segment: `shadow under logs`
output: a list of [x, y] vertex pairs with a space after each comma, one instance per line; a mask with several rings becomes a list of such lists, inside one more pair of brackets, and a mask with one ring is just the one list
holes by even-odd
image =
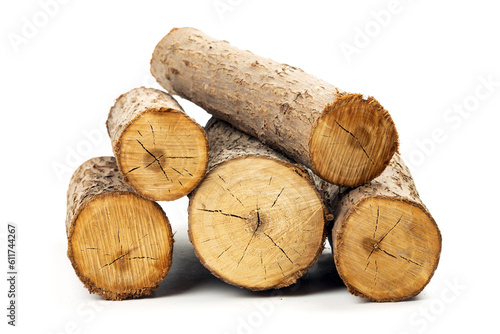
[[[250, 297], [268, 297], [273, 290], [257, 291], [252, 291], [245, 289], [240, 289], [225, 283], [213, 275], [202, 265], [197, 257], [191, 244], [186, 240], [180, 240], [175, 242], [173, 257], [173, 264], [166, 279], [161, 283], [158, 289], [154, 291], [151, 297], [158, 297], [169, 296], [183, 293], [191, 289], [203, 286], [210, 286], [210, 289], [228, 289], [227, 292], [231, 292]], [[318, 260], [316, 264], [294, 284], [288, 287], [280, 289], [280, 293], [286, 296], [299, 296], [329, 291], [345, 287], [336, 270], [331, 252], [330, 250], [325, 250]]]

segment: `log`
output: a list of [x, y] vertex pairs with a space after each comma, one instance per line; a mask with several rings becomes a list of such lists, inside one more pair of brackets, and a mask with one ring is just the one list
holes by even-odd
[[395, 154], [389, 165], [382, 175], [369, 183], [353, 189], [343, 188], [328, 183], [317, 177], [313, 179], [324, 200], [327, 207], [335, 218], [330, 239], [337, 271], [350, 292], [357, 296], [380, 302], [405, 300], [419, 294], [430, 281], [438, 265], [442, 244], [442, 238], [437, 225], [430, 213], [420, 198], [410, 172], [399, 155]]
[[223, 121], [211, 119], [205, 127], [210, 147], [208, 173], [197, 189], [190, 195], [189, 214], [189, 238], [201, 263], [215, 275], [227, 283], [252, 290], [262, 290], [285, 287], [295, 282], [314, 264], [323, 250], [325, 237], [325, 210], [319, 194], [304, 169], [255, 139], [235, 129]]
[[77, 275], [89, 291], [110, 300], [119, 300], [149, 295], [167, 275], [171, 265], [173, 238], [169, 222], [164, 212], [158, 204], [142, 197], [125, 184], [116, 164], [115, 157], [100, 157], [88, 160], [75, 171], [70, 182], [67, 195], [67, 206], [66, 229], [68, 240], [68, 256]]
[[289, 157], [312, 169], [317, 174], [331, 183], [353, 187], [366, 183], [381, 174], [398, 148], [398, 134], [389, 113], [372, 97], [366, 98], [359, 94], [350, 94], [297, 68], [255, 55], [248, 51], [243, 51], [224, 41], [217, 40], [193, 28], [175, 28], [159, 42], [152, 55], [151, 72], [161, 86], [170, 93], [189, 99], [216, 117], [230, 123], [235, 127], [284, 153]]
[[159, 90], [141, 87], [132, 90], [120, 96], [110, 111], [107, 122], [107, 126], [120, 172], [122, 173], [125, 183], [146, 198], [157, 201], [161, 200], [170, 201], [185, 196], [195, 188], [204, 176], [208, 159], [208, 145], [203, 128], [194, 120], [185, 114], [180, 105], [168, 94]]

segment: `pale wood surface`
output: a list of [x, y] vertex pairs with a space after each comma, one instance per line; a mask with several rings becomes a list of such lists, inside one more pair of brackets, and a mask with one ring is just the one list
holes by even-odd
[[199, 259], [212, 273], [228, 283], [253, 290], [262, 290], [287, 286], [293, 283], [313, 265], [321, 253], [325, 237], [325, 210], [318, 193], [305, 171], [299, 166], [281, 158], [280, 154], [222, 121], [211, 120], [206, 128], [210, 146], [209, 172], [201, 184], [190, 196], [189, 215], [189, 235]]

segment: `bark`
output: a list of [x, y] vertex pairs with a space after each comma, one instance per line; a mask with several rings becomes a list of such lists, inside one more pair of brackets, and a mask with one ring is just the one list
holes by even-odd
[[332, 249], [338, 273], [352, 294], [375, 301], [396, 301], [411, 298], [421, 292], [431, 279], [439, 262], [442, 240], [437, 224], [420, 198], [409, 170], [399, 155], [395, 154], [388, 167], [379, 177], [367, 184], [353, 189], [339, 187], [328, 183], [317, 177], [313, 179], [334, 219], [331, 237]]
[[91, 293], [96, 293], [106, 299], [119, 300], [149, 295], [167, 275], [171, 265], [173, 238], [169, 222], [160, 206], [142, 197], [125, 184], [116, 164], [115, 157], [100, 157], [88, 160], [79, 167], [72, 176], [67, 193], [67, 206], [66, 229], [68, 240], [68, 256], [77, 275]]
[[110, 111], [107, 122], [108, 131], [120, 171], [124, 177], [124, 181], [136, 191], [151, 200], [175, 200], [191, 192], [201, 180], [205, 173], [208, 156], [208, 150], [206, 138], [203, 128], [188, 116], [184, 112], [180, 105], [168, 94], [159, 90], [141, 87], [132, 90], [120, 96]]
[[325, 238], [325, 210], [318, 193], [307, 174], [299, 165], [290, 163], [285, 157], [253, 138], [235, 129], [225, 122], [211, 119], [206, 127], [210, 149], [209, 172], [198, 188], [190, 195], [189, 216], [189, 235], [197, 256], [205, 267], [222, 280], [230, 284], [253, 290], [261, 290], [284, 287], [296, 282], [316, 261], [322, 251]]
[[295, 165], [292, 160], [261, 142], [254, 138], [242, 132], [237, 130], [229, 124], [215, 118], [211, 118], [207, 123], [205, 127], [207, 134], [210, 148], [209, 155], [209, 159], [207, 171], [210, 171], [220, 164], [238, 157], [251, 156], [264, 156]]
[[154, 51], [151, 63], [151, 72], [156, 79], [168, 92], [191, 100], [219, 119], [225, 120], [241, 131], [245, 132], [310, 168], [317, 174], [331, 183], [348, 186], [357, 186], [367, 182], [381, 174], [398, 148], [398, 135], [390, 115], [373, 97], [365, 98], [359, 94], [348, 94], [328, 83], [291, 66], [273, 61], [236, 48], [223, 41], [216, 40], [193, 28], [175, 28], [159, 42]]

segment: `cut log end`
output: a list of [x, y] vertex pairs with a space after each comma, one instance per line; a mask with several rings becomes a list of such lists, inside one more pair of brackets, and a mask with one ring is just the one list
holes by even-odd
[[344, 94], [332, 104], [327, 105], [312, 134], [309, 145], [311, 163], [314, 171], [321, 177], [330, 183], [353, 187], [361, 185], [373, 179], [381, 174], [398, 148], [398, 135], [394, 124], [388, 112], [372, 97], [365, 99], [359, 94]]
[[228, 283], [253, 290], [263, 290], [288, 286], [293, 283], [313, 265], [321, 253], [325, 237], [324, 224], [324, 209], [318, 193], [303, 170], [296, 166], [279, 160], [261, 156], [247, 156], [229, 160], [212, 169], [191, 197], [189, 209], [189, 235], [199, 259], [213, 274]]
[[72, 223], [68, 236], [69, 245], [68, 250], [68, 255], [78, 276], [91, 293], [96, 293], [109, 300], [119, 300], [149, 295], [167, 275], [171, 265], [173, 241], [171, 229], [167, 218], [159, 205], [130, 192], [110, 192], [95, 196], [83, 207]]
[[428, 284], [438, 264], [441, 248], [441, 235], [435, 222], [425, 209], [416, 203], [382, 196], [366, 198], [350, 210], [333, 241], [333, 249], [335, 261], [338, 272], [352, 294], [376, 301], [397, 301], [407, 299], [416, 295]]
[[124, 177], [125, 182], [146, 198], [153, 200], [164, 200], [168, 201], [177, 199], [186, 195], [194, 189], [204, 176], [208, 160], [208, 145], [203, 128], [182, 112], [170, 109], [160, 109], [147, 110], [132, 121], [121, 135], [114, 148], [119, 168]]

